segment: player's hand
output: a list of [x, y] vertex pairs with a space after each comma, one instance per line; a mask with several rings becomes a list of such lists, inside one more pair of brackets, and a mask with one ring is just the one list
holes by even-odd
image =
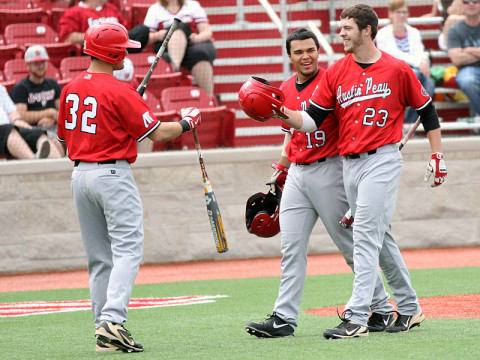
[[288, 168], [282, 165], [272, 162], [271, 165], [272, 168], [276, 170], [274, 172], [272, 175], [271, 179], [265, 184], [267, 185], [271, 185], [275, 184], [282, 188], [283, 189], [288, 173]]
[[443, 156], [443, 154], [438, 152], [432, 154], [431, 159], [428, 164], [424, 180], [426, 183], [430, 178], [433, 173], [434, 175], [434, 182], [430, 187], [435, 187], [439, 186], [444, 182], [447, 175], [447, 171]]
[[289, 118], [285, 113], [285, 107], [283, 106], [277, 109], [274, 105], [272, 105], [272, 109], [274, 113], [275, 114], [273, 118], [287, 119]]
[[201, 121], [201, 114], [198, 108], [190, 107], [188, 108], [182, 108], [181, 110], [181, 114], [182, 120], [186, 121], [188, 123], [189, 127], [188, 131], [195, 129], [200, 125]]

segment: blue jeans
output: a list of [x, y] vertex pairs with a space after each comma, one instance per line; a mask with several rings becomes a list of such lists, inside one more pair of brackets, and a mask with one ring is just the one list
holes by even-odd
[[456, 76], [456, 82], [459, 87], [465, 94], [469, 98], [470, 102], [474, 109], [477, 114], [480, 114], [480, 66], [467, 66], [460, 69], [459, 70]]
[[[412, 69], [420, 82], [433, 100], [435, 88], [435, 84], [434, 80], [430, 77], [428, 77], [421, 73], [418, 68], [412, 68]], [[418, 117], [416, 110], [412, 108], [408, 108], [405, 113], [404, 123], [414, 123]]]

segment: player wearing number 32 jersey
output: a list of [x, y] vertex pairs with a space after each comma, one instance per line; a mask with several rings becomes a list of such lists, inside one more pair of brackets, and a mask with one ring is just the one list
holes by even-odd
[[127, 308], [143, 252], [143, 211], [138, 189], [130, 165], [137, 159], [137, 143], [147, 137], [154, 141], [168, 141], [198, 126], [201, 120], [199, 110], [194, 108], [182, 109], [182, 121], [162, 123], [157, 120], [140, 95], [128, 84], [113, 77], [113, 70], [122, 70], [127, 48], [140, 48], [140, 42], [129, 40], [127, 30], [119, 23], [103, 22], [90, 27], [85, 34], [84, 53], [91, 55], [91, 66], [66, 85], [61, 93], [58, 126], [58, 139], [66, 144], [68, 156], [74, 163], [71, 181], [71, 186], [82, 238], [88, 261], [90, 292], [97, 339], [96, 351], [107, 351], [142, 352], [144, 347], [133, 339], [123, 326], [127, 318]]
[[355, 220], [353, 231], [355, 270], [352, 295], [345, 308], [345, 313], [339, 326], [324, 331], [325, 338], [348, 338], [368, 335], [367, 324], [379, 261], [392, 290], [399, 314], [394, 325], [387, 327], [386, 332], [408, 331], [411, 327], [418, 326], [425, 318], [418, 303], [416, 294], [410, 283], [410, 278], [397, 244], [390, 233], [390, 222], [393, 215], [402, 165], [402, 158], [397, 145], [401, 139], [405, 107], [410, 106], [417, 110], [430, 143], [432, 155], [427, 167], [425, 182], [434, 174], [434, 186], [442, 185], [447, 173], [441, 147], [441, 137], [439, 121], [431, 98], [422, 87], [411, 68], [405, 63], [377, 49], [374, 42], [378, 26], [378, 16], [369, 5], [357, 4], [343, 10], [340, 16], [340, 34], [347, 55], [328, 68], [311, 98], [309, 107], [304, 111], [293, 111], [287, 108], [273, 109], [288, 125], [298, 130], [308, 132], [316, 131], [323, 123], [329, 113], [333, 112], [339, 123], [338, 150], [343, 159], [343, 173], [346, 196]]

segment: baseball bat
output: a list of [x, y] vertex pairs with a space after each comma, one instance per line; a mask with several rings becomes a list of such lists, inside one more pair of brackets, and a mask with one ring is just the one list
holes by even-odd
[[162, 44], [156, 55], [154, 60], [149, 70], [142, 81], [140, 85], [138, 86], [137, 91], [142, 97], [144, 93], [146, 88], [146, 87], [153, 72], [159, 60], [162, 56], [164, 52], [173, 33], [177, 27], [181, 20], [175, 17], [174, 20], [168, 31]]
[[218, 204], [208, 176], [201, 152], [200, 143], [198, 137], [197, 130], [193, 129], [192, 131], [200, 165], [202, 173], [204, 187], [207, 212], [216, 248], [218, 253], [222, 253], [228, 251], [228, 245], [224, 230], [223, 223]]
[[[402, 149], [416, 130], [421, 122], [420, 117], [418, 117], [416, 121], [410, 128], [399, 144], [399, 150], [403, 150]], [[339, 223], [342, 227], [346, 229], [350, 227], [354, 220], [353, 216], [352, 215], [351, 210], [350, 208], [340, 220]]]

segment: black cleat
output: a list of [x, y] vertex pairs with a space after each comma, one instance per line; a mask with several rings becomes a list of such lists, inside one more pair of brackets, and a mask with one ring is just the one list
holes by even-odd
[[286, 322], [273, 313], [274, 314], [269, 316], [265, 321], [258, 323], [251, 322], [247, 324], [245, 328], [248, 333], [255, 336], [260, 337], [268, 338], [289, 337], [294, 337], [294, 328]]
[[121, 324], [117, 324], [107, 321], [102, 321], [99, 327], [95, 333], [95, 337], [99, 340], [104, 343], [113, 345], [118, 348], [124, 352], [142, 352], [144, 349], [142, 345], [138, 343], [132, 338], [130, 333]]
[[386, 327], [390, 326], [394, 323], [395, 319], [395, 317], [391, 314], [383, 314], [375, 313], [376, 312], [372, 313], [369, 319], [367, 324], [369, 332], [380, 332], [385, 331]]
[[412, 327], [419, 326], [425, 319], [424, 315], [421, 310], [420, 312], [412, 316], [408, 315], [402, 315], [398, 313], [397, 319], [393, 325], [387, 327], [385, 330], [388, 333], [392, 333], [405, 332], [409, 331]]
[[367, 327], [360, 325], [348, 320], [343, 319], [342, 323], [334, 328], [324, 330], [323, 336], [327, 339], [340, 339], [345, 338], [364, 337], [368, 337], [369, 331]]

